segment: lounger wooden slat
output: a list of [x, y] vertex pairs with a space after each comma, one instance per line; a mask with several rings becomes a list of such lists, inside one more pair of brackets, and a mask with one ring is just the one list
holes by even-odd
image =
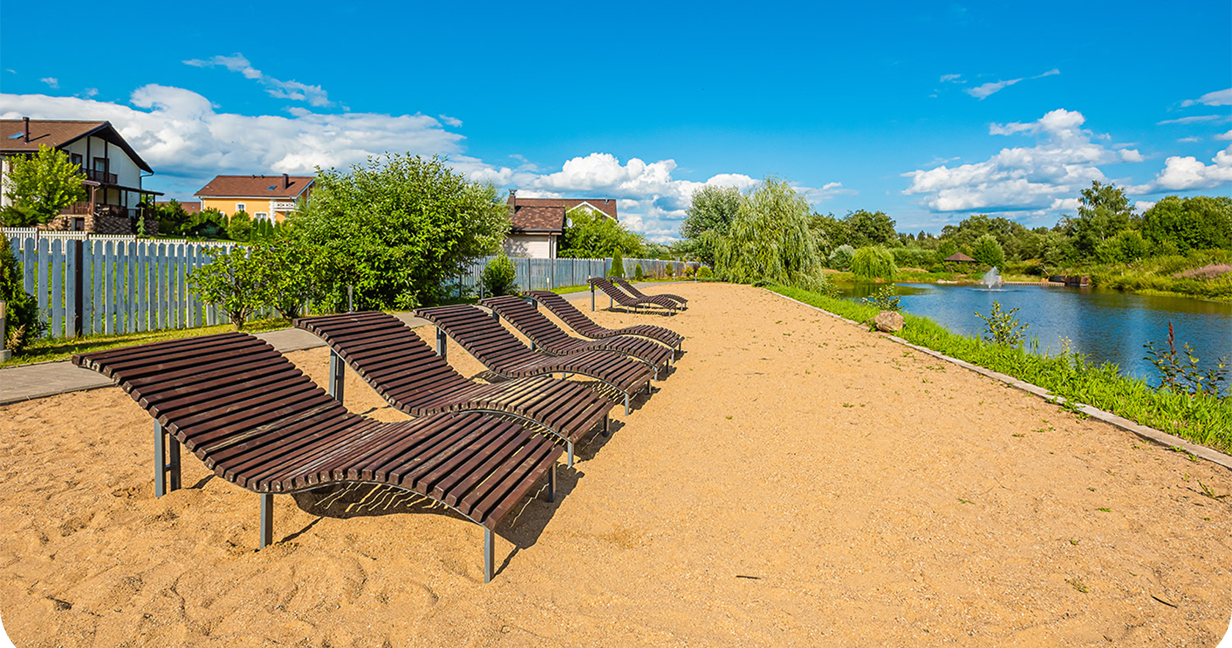
[[520, 298], [512, 296], [501, 296], [481, 300], [479, 304], [490, 309], [531, 340], [537, 349], [552, 355], [568, 355], [596, 349], [616, 352], [635, 359], [648, 365], [654, 370], [657, 377], [670, 361], [673, 351], [649, 340], [628, 336], [612, 336], [599, 340], [584, 340], [572, 337], [537, 310], [535, 306]]
[[272, 542], [272, 495], [349, 482], [386, 484], [442, 502], [485, 529], [485, 581], [490, 580], [493, 568], [492, 533], [507, 512], [534, 490], [545, 474], [554, 489], [553, 465], [563, 452], [548, 439], [529, 431], [522, 423], [477, 412], [444, 412], [405, 422], [379, 422], [349, 412], [267, 344], [243, 333], [223, 334], [74, 356], [73, 363], [109, 376], [155, 416], [155, 496], [165, 495], [169, 475], [172, 491], [180, 487], [180, 445], [190, 450], [218, 476], [261, 495], [260, 547]]
[[680, 296], [669, 293], [658, 293], [654, 295], [648, 295], [642, 292], [635, 286], [624, 278], [616, 277], [607, 278], [614, 284], [623, 289], [635, 298], [656, 299], [665, 299], [675, 303], [677, 307], [683, 310], [687, 310], [687, 306], [688, 300]]
[[[411, 329], [394, 316], [378, 312], [363, 312], [296, 319], [293, 325], [323, 338], [337, 358], [349, 366], [384, 399], [397, 409], [412, 416], [421, 416], [444, 411], [482, 411], [533, 423], [554, 440], [565, 445], [569, 464], [573, 463], [575, 442], [600, 425], [606, 431], [606, 420], [613, 402], [583, 385], [553, 379], [549, 376], [527, 376], [496, 384], [481, 384], [468, 379], [457, 372]], [[556, 404], [533, 398], [546, 390], [551, 390], [556, 400], [569, 406], [570, 416], [557, 416]], [[342, 390], [341, 371], [332, 371], [330, 393], [339, 396]]]
[[653, 297], [634, 297], [627, 294], [613, 284], [607, 278], [599, 277], [593, 277], [587, 281], [591, 287], [592, 299], [592, 311], [594, 306], [593, 292], [596, 287], [606, 294], [615, 303], [623, 307], [628, 312], [640, 312], [641, 307], [656, 306], [669, 310], [674, 315], [680, 308], [679, 304], [669, 299]]
[[[565, 356], [551, 356], [528, 348], [480, 308], [468, 305], [456, 305], [417, 309], [414, 314], [438, 326], [438, 330], [449, 336], [491, 370], [504, 377], [512, 378], [559, 373], [580, 375], [592, 378], [609, 385], [624, 395], [626, 415], [630, 410], [629, 404], [632, 394], [643, 387], [648, 388], [652, 373], [646, 365], [610, 351], [591, 350]], [[477, 343], [476, 338], [483, 339], [485, 343]]]
[[548, 309], [551, 313], [571, 327], [577, 333], [587, 338], [598, 339], [620, 335], [628, 335], [644, 337], [666, 345], [670, 348], [680, 351], [684, 337], [666, 328], [647, 324], [639, 325], [617, 329], [608, 329], [597, 324], [561, 295], [548, 291], [531, 291], [525, 294]]

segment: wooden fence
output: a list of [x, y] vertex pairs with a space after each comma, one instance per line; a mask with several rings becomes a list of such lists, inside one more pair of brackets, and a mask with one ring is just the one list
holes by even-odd
[[[612, 258], [594, 259], [581, 259], [559, 258], [555, 259], [511, 258], [516, 272], [515, 282], [520, 291], [537, 290], [549, 290], [556, 287], [583, 285], [592, 277], [607, 275], [612, 262]], [[488, 256], [475, 261], [468, 270], [462, 273], [449, 292], [460, 296], [480, 294], [481, 290], [481, 280], [483, 269], [496, 256]], [[662, 260], [629, 258], [623, 260], [626, 277], [633, 278], [637, 266], [641, 264], [645, 277], [665, 278], [668, 263], [673, 263], [677, 273], [683, 269], [682, 263]]]

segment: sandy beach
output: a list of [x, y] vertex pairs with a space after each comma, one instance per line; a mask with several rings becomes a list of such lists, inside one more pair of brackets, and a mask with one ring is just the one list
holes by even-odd
[[[1202, 493], [1232, 494], [1232, 471], [1149, 443], [1106, 424], [1078, 418], [1042, 400], [914, 351], [758, 288], [718, 284], [678, 284], [645, 290], [688, 296], [691, 308], [674, 318], [606, 312], [592, 314], [603, 325], [658, 323], [686, 335], [685, 353], [670, 376], [627, 417], [616, 407], [612, 436], [584, 442], [574, 469], [561, 468], [557, 502], [531, 499], [498, 530], [495, 579], [483, 584], [480, 527], [398, 492], [369, 486], [276, 497], [274, 546], [257, 553], [258, 498], [211, 473], [187, 454], [181, 490], [153, 498], [151, 417], [117, 387], [62, 395], [0, 408], [0, 616], [17, 646], [183, 646], [706, 645], [1215, 646], [1232, 619], [1232, 497], [1215, 500]], [[384, 421], [405, 418], [349, 373], [346, 406]], [[326, 382], [327, 350], [313, 349], [288, 356], [320, 385]], [[466, 376], [483, 367], [451, 341], [448, 358]]]

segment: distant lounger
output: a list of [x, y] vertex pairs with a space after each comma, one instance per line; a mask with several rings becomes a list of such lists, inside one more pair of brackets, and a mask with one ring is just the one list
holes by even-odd
[[663, 327], [645, 324], [617, 329], [608, 329], [597, 324], [561, 295], [549, 291], [538, 290], [525, 293], [543, 306], [581, 335], [594, 339], [599, 339], [622, 335], [634, 335], [654, 340], [678, 351], [682, 348], [683, 336]]
[[379, 422], [347, 411], [268, 344], [244, 333], [227, 333], [73, 356], [73, 363], [108, 375], [154, 417], [155, 495], [164, 495], [168, 473], [173, 491], [181, 487], [180, 443], [199, 458], [219, 477], [260, 495], [260, 548], [272, 543], [273, 496], [346, 483], [382, 484], [417, 493], [445, 505], [484, 528], [484, 576], [489, 581], [493, 571], [493, 529], [547, 475], [549, 499], [554, 497], [554, 464], [562, 452], [547, 439], [530, 433], [521, 424], [480, 413], [443, 413], [406, 422]]
[[656, 306], [669, 309], [673, 315], [679, 308], [677, 304], [665, 298], [638, 298], [630, 296], [614, 285], [607, 278], [595, 277], [588, 280], [591, 287], [592, 301], [592, 312], [594, 308], [594, 289], [598, 288], [609, 296], [610, 300], [623, 307], [627, 310], [632, 309], [638, 309], [649, 306]]
[[482, 363], [497, 374], [507, 378], [543, 375], [556, 373], [581, 375], [593, 378], [609, 385], [623, 394], [626, 414], [630, 412], [630, 399], [632, 394], [644, 387], [648, 389], [652, 371], [645, 365], [615, 352], [596, 350], [565, 356], [554, 357], [528, 348], [486, 313], [477, 307], [469, 305], [455, 305], [417, 309], [414, 314], [438, 326], [438, 354], [444, 357], [445, 351], [444, 336], [448, 335]]
[[661, 369], [665, 369], [674, 351], [650, 340], [628, 336], [609, 337], [601, 340], [583, 340], [569, 335], [537, 310], [533, 304], [513, 295], [483, 299], [479, 303], [507, 321], [530, 340], [536, 349], [552, 355], [568, 355], [597, 349], [617, 352], [633, 358], [648, 365], [654, 372], [657, 381]]
[[646, 295], [625, 279], [618, 277], [609, 277], [610, 281], [622, 288], [635, 298], [646, 298], [651, 299], [660, 298], [668, 300], [677, 304], [680, 309], [686, 310], [688, 300], [680, 296], [668, 293], [661, 293], [654, 295]]
[[583, 385], [546, 376], [532, 376], [495, 384], [482, 384], [468, 379], [456, 371], [411, 329], [394, 316], [379, 312], [362, 312], [297, 319], [293, 324], [318, 336], [329, 344], [331, 351], [329, 393], [341, 402], [343, 395], [343, 360], [390, 404], [401, 411], [414, 416], [423, 416], [445, 411], [481, 411], [518, 419], [541, 426], [567, 446], [569, 466], [573, 463], [574, 443], [601, 423], [606, 434], [608, 413], [615, 404]]

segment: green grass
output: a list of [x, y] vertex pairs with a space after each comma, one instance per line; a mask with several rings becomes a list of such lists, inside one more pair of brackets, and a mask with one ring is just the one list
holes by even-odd
[[[127, 346], [234, 331], [234, 327], [228, 324], [196, 328], [110, 335], [97, 335], [81, 338], [40, 339], [6, 362], [2, 363], [0, 367], [8, 367], [27, 364], [67, 360], [74, 354], [98, 351]], [[244, 331], [250, 333], [255, 333], [287, 328], [290, 324], [284, 319], [272, 319], [252, 322], [246, 325]]]
[[[897, 335], [910, 342], [1042, 387], [1059, 396], [1117, 414], [1131, 420], [1227, 453], [1232, 453], [1232, 397], [1192, 396], [1153, 388], [1142, 380], [1122, 375], [1115, 364], [1095, 365], [1074, 354], [1055, 356], [1040, 355], [1017, 347], [998, 346], [982, 340], [953, 333], [930, 319], [903, 313], [907, 324]], [[782, 286], [770, 286], [773, 291], [858, 322], [869, 322], [878, 313], [875, 308], [858, 303]]]
[[590, 288], [589, 284], [582, 284], [584, 285], [556, 287], [550, 291], [559, 294], [567, 294], [586, 291]]

